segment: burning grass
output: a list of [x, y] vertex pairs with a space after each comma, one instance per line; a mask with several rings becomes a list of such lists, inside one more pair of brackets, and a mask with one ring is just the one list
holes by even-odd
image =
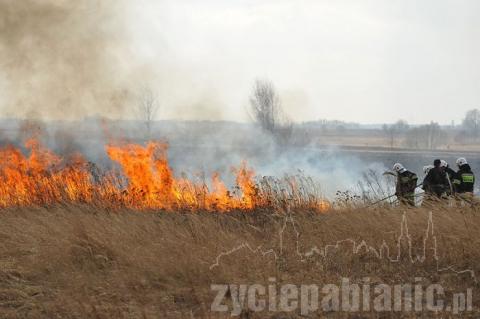
[[[461, 203], [440, 203], [422, 208], [384, 207], [362, 207], [367, 199], [344, 195], [334, 209], [322, 197], [313, 181], [301, 175], [279, 179], [267, 177], [255, 179], [255, 172], [244, 163], [234, 170], [237, 186], [230, 191], [216, 172], [209, 183], [176, 177], [168, 164], [166, 144], [152, 142], [144, 146], [132, 144], [106, 146], [107, 155], [119, 165], [119, 169], [101, 170], [77, 155], [65, 159], [44, 148], [35, 139], [27, 142], [28, 156], [12, 146], [0, 150], [0, 317], [6, 318], [222, 318], [230, 315], [209, 311], [214, 297], [209, 285], [221, 283], [268, 284], [269, 278], [275, 278], [277, 284], [337, 284], [342, 276], [358, 283], [367, 276], [377, 283], [394, 284], [412, 281], [419, 276], [427, 283], [440, 283], [448, 294], [478, 286], [480, 251], [480, 216], [477, 205]], [[284, 315], [268, 313], [252, 313], [244, 306], [241, 318], [278, 318]], [[352, 317], [345, 313], [328, 313], [331, 318]], [[377, 317], [379, 313], [365, 312], [364, 317]], [[299, 313], [289, 313], [286, 317], [300, 317]], [[324, 247], [335, 247], [327, 255]], [[480, 301], [474, 292], [474, 305]]]
[[[364, 251], [353, 252], [351, 242], [342, 242], [326, 259], [318, 255], [305, 255], [313, 246], [322, 247], [347, 239], [357, 242], [365, 241], [369, 246], [379, 248], [384, 241], [394, 253], [400, 233], [404, 211], [400, 208], [382, 209], [345, 209], [327, 214], [319, 214], [296, 209], [288, 214], [281, 210], [254, 210], [249, 214], [233, 211], [227, 214], [214, 214], [208, 213], [188, 214], [141, 213], [127, 209], [113, 211], [91, 205], [63, 205], [46, 208], [4, 208], [0, 215], [0, 317], [6, 318], [222, 318], [230, 315], [209, 312], [215, 294], [210, 289], [210, 284], [227, 283], [266, 283], [272, 276], [278, 283], [307, 284], [337, 284], [341, 277], [348, 277], [354, 282], [368, 276], [373, 282], [393, 284], [413, 281], [415, 277], [423, 277], [425, 282], [441, 283], [447, 294], [473, 287], [474, 306], [480, 302], [475, 290], [478, 286], [469, 273], [457, 274], [452, 271], [437, 272], [438, 267], [450, 266], [457, 270], [468, 269], [480, 275], [480, 215], [477, 207], [438, 207], [432, 214], [437, 245], [438, 261], [432, 254], [432, 237], [427, 244], [426, 261], [412, 263], [405, 254], [397, 264]], [[405, 211], [413, 255], [420, 256], [423, 252], [424, 242], [430, 211], [420, 208]], [[240, 318], [300, 318], [298, 313], [283, 314], [254, 313], [244, 310]], [[261, 247], [256, 253], [244, 247], [219, 258], [221, 253], [246, 244], [255, 249]], [[352, 314], [328, 313], [329, 318], [352, 318]], [[377, 318], [379, 313], [361, 313], [361, 318]], [[274, 250], [277, 255], [262, 255], [261, 250]], [[408, 247], [402, 242], [402, 252], [408, 254]], [[407, 317], [421, 316], [421, 313], [410, 313]], [[399, 312], [386, 317], [402, 316]]]
[[10, 146], [0, 150], [0, 207], [20, 207], [53, 205], [61, 203], [80, 204], [93, 204], [115, 209], [130, 208], [141, 210], [156, 209], [224, 212], [238, 209], [246, 211], [274, 206], [288, 201], [296, 207], [320, 210], [328, 209], [329, 204], [322, 199], [313, 182], [303, 177], [288, 177], [281, 179], [264, 178], [260, 180], [255, 180], [255, 172], [244, 163], [231, 171], [235, 174], [236, 186], [230, 191], [222, 181], [218, 173], [214, 173], [210, 181], [195, 181], [182, 177], [175, 176], [168, 162], [167, 153], [167, 143], [150, 142], [145, 146], [134, 144], [108, 145], [106, 151], [111, 160], [117, 163], [121, 169], [100, 170], [92, 163], [88, 162], [79, 154], [64, 158], [43, 147], [35, 138], [26, 142], [27, 156], [20, 149]]

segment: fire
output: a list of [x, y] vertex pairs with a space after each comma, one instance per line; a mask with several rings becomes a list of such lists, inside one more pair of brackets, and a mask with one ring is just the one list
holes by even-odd
[[134, 144], [129, 144], [122, 146], [106, 146], [107, 153], [112, 160], [118, 162], [127, 178], [129, 183], [125, 193], [124, 200], [137, 208], [147, 207], [168, 209], [172, 209], [175, 202], [179, 199], [178, 184], [174, 179], [172, 170], [169, 168], [166, 156], [166, 145], [163, 144], [150, 142], [146, 147]]
[[4, 149], [0, 150], [0, 206], [6, 207], [13, 206], [46, 205], [55, 203], [63, 200], [74, 201], [87, 201], [92, 199], [93, 191], [90, 179], [90, 174], [85, 168], [86, 163], [80, 155], [71, 161], [69, 165], [65, 165], [60, 157], [48, 150], [43, 148], [36, 140], [30, 140], [26, 142], [25, 147], [31, 151], [28, 157], [23, 155], [21, 151], [11, 146]]
[[[10, 146], [0, 149], [0, 207], [47, 205], [66, 202], [77, 203], [88, 203], [113, 207], [127, 207], [140, 210], [151, 209], [176, 210], [202, 210], [226, 212], [237, 209], [244, 210], [252, 210], [256, 208], [271, 206], [275, 203], [280, 205], [294, 197], [295, 190], [292, 188], [289, 195], [284, 195], [284, 190], [278, 191], [273, 187], [255, 182], [255, 172], [244, 162], [237, 168], [231, 168], [236, 176], [236, 186], [232, 192], [226, 187], [218, 172], [213, 174], [209, 183], [192, 181], [184, 177], [177, 178], [169, 165], [167, 153], [168, 144], [159, 142], [150, 142], [144, 146], [136, 144], [106, 145], [106, 152], [110, 159], [118, 164], [118, 168], [104, 171], [94, 170], [92, 164], [86, 161], [81, 154], [76, 154], [65, 160], [44, 147], [35, 139], [30, 139], [25, 146], [29, 155], [25, 155], [17, 148]], [[324, 211], [330, 207], [329, 203], [309, 197], [304, 206]], [[295, 200], [297, 204], [301, 201], [296, 194]]]
[[332, 207], [331, 203], [329, 201], [325, 200], [319, 200], [317, 207], [319, 212], [327, 211], [331, 209]]
[[250, 208], [248, 209], [254, 208], [255, 204], [255, 200], [257, 196], [257, 190], [253, 181], [253, 178], [255, 174], [253, 170], [248, 169], [246, 162], [244, 161], [241, 166], [236, 172], [236, 180], [237, 184], [242, 191], [242, 198], [246, 208]]

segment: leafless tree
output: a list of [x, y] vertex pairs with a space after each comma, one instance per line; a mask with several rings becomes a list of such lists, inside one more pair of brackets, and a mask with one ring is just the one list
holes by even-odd
[[395, 144], [396, 139], [401, 135], [407, 132], [407, 131], [409, 127], [408, 123], [404, 120], [398, 120], [397, 122], [391, 125], [384, 124], [382, 128], [382, 129], [384, 133], [388, 139], [390, 146], [390, 148], [393, 148]]
[[467, 136], [472, 137], [476, 140], [480, 137], [480, 110], [476, 109], [472, 109], [467, 112], [462, 124], [463, 128], [466, 130]]
[[137, 112], [140, 119], [144, 122], [147, 133], [147, 138], [151, 138], [151, 132], [152, 124], [157, 114], [159, 109], [159, 105], [156, 96], [153, 91], [149, 88], [143, 88], [138, 98]]
[[432, 122], [429, 124], [416, 127], [409, 130], [406, 135], [406, 145], [409, 147], [419, 149], [429, 149], [434, 150], [440, 146], [445, 144], [447, 137], [447, 133], [443, 130], [438, 123]]
[[271, 134], [281, 142], [287, 142], [291, 137], [293, 129], [293, 124], [283, 112], [280, 98], [272, 82], [267, 80], [256, 80], [250, 98], [251, 111], [255, 122], [265, 131]]

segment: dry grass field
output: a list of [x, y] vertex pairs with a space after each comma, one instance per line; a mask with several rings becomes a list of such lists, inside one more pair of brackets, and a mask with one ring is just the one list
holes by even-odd
[[[343, 276], [360, 283], [362, 278], [369, 277], [372, 283], [394, 284], [413, 281], [417, 277], [422, 277], [422, 284], [437, 283], [442, 285], [447, 295], [473, 287], [473, 306], [480, 303], [475, 291], [478, 286], [473, 275], [480, 276], [480, 211], [475, 207], [436, 207], [431, 214], [432, 228], [428, 228], [430, 211], [423, 208], [410, 209], [381, 207], [371, 208], [343, 208], [321, 214], [304, 211], [287, 212], [283, 210], [222, 213], [202, 213], [114, 211], [101, 210], [93, 206], [58, 206], [48, 208], [3, 209], [0, 215], [0, 318], [228, 318], [231, 313], [211, 312], [210, 308], [216, 294], [209, 288], [213, 284], [268, 284], [270, 278], [275, 278], [277, 284], [338, 284]], [[391, 314], [368, 311], [357, 314], [339, 312], [315, 313], [304, 316], [297, 312], [288, 313], [252, 312], [245, 307], [239, 318], [329, 318], [450, 317], [448, 313], [442, 314], [416, 312]], [[380, 248], [383, 242], [390, 248], [390, 255], [379, 258], [372, 249]], [[318, 252], [328, 245], [335, 245], [324, 257]], [[353, 249], [364, 240], [369, 249]], [[472, 310], [461, 317], [475, 317], [479, 314]], [[423, 256], [425, 260], [412, 262], [411, 257]], [[316, 245], [317, 253], [309, 254]], [[399, 240], [402, 228], [404, 236]], [[412, 249], [408, 250], [408, 239]]]

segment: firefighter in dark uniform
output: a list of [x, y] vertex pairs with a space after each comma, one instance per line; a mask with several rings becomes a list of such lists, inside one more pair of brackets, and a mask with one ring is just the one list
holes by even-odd
[[430, 186], [427, 180], [426, 181], [426, 177], [431, 169], [435, 167], [432, 165], [427, 165], [423, 167], [424, 177], [424, 179], [422, 183], [422, 188], [424, 191], [425, 192], [424, 199], [427, 198], [431, 197], [433, 194], [432, 188]]
[[411, 206], [415, 206], [415, 190], [417, 186], [417, 182], [418, 178], [416, 174], [412, 172], [407, 170], [402, 164], [396, 163], [393, 167], [393, 169], [397, 174], [396, 192], [395, 194], [399, 200], [401, 204], [403, 204]]
[[462, 198], [468, 200], [472, 200], [473, 198], [475, 180], [475, 176], [465, 158], [458, 158], [456, 162], [459, 169], [456, 173], [456, 175], [454, 179], [454, 183], [457, 194]]
[[447, 184], [445, 186], [446, 190], [446, 194], [449, 196], [455, 195], [456, 190], [455, 189], [454, 181], [456, 177], [456, 172], [452, 169], [450, 168], [448, 164], [445, 160], [441, 160], [441, 162], [440, 167], [445, 171], [447, 180]]
[[446, 185], [448, 185], [448, 181], [447, 179], [445, 170], [441, 168], [441, 162], [439, 159], [435, 159], [433, 167], [428, 173], [424, 180], [424, 185], [428, 185], [429, 191], [431, 194], [435, 195], [439, 198], [445, 197], [446, 193]]

